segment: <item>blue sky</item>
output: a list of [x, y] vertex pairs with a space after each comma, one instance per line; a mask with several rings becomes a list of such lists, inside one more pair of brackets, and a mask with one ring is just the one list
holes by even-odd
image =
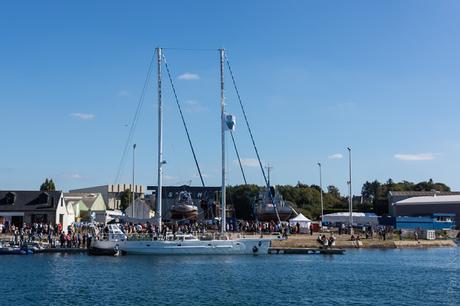
[[[446, 183], [456, 190], [460, 189], [459, 91], [460, 77], [460, 3], [456, 1], [167, 1], [80, 1], [72, 3], [59, 1], [25, 1], [0, 3], [0, 91], [1, 121], [0, 189], [37, 189], [45, 177], [52, 177], [60, 190], [113, 183], [132, 119], [155, 47], [206, 49], [226, 47], [263, 161], [273, 165], [272, 180], [274, 184], [318, 183], [317, 161], [323, 164], [324, 185], [335, 184], [346, 194], [347, 168], [347, 146], [353, 147], [353, 170], [354, 192], [359, 193], [364, 180], [425, 180], [429, 178]], [[207, 185], [220, 185], [218, 52], [165, 50]], [[166, 184], [200, 183], [168, 83], [164, 78]], [[134, 137], [137, 147], [137, 182], [147, 185], [156, 184], [156, 107], [155, 84], [151, 82]], [[255, 155], [227, 72], [227, 109], [237, 116], [236, 137], [250, 183], [263, 184], [261, 172], [254, 164]], [[228, 146], [229, 184], [240, 184], [242, 180], [229, 141]], [[120, 181], [130, 182], [131, 165], [128, 159]], [[188, 81], [180, 78], [185, 72], [199, 77]]]

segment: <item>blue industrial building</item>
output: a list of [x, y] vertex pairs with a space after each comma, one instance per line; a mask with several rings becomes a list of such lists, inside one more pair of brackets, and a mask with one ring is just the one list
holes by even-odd
[[410, 229], [417, 230], [415, 229], [430, 230], [449, 230], [455, 228], [455, 214], [445, 213], [440, 214], [433, 214], [430, 216], [399, 216], [395, 218], [396, 228], [399, 229]]

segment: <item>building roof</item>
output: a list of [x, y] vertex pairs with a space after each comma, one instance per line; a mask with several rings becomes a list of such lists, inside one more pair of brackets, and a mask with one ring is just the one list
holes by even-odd
[[389, 191], [389, 195], [392, 196], [409, 196], [413, 197], [422, 196], [433, 196], [434, 194], [439, 195], [460, 195], [460, 192], [456, 191], [457, 192], [451, 192], [433, 191]]
[[402, 200], [395, 203], [392, 205], [407, 205], [428, 204], [460, 204], [460, 194], [458, 195], [439, 195], [435, 194], [434, 196], [425, 196], [413, 197]]
[[8, 190], [6, 191], [0, 191], [0, 211], [19, 211], [42, 210], [56, 210], [57, 206], [59, 205], [59, 201], [61, 197], [62, 191], [52, 191], [48, 192], [42, 191], [28, 191]]
[[[352, 212], [352, 216], [355, 217], [379, 217], [374, 213], [370, 213], [356, 212]], [[323, 215], [326, 217], [334, 216], [347, 217], [349, 216], [349, 212], [339, 212], [335, 213], [332, 213]]]
[[[81, 188], [70, 190], [71, 193], [78, 192], [89, 192], [97, 190], [99, 190], [103, 192], [116, 193], [121, 193], [128, 189], [129, 189], [133, 188], [131, 184], [111, 184], [107, 185], [91, 186], [89, 187]], [[135, 184], [133, 189], [135, 193], [144, 193], [144, 185], [136, 184]]]
[[75, 193], [71, 192], [73, 193], [64, 193], [64, 199], [66, 203], [76, 204], [78, 201], [82, 201], [86, 207], [87, 209], [91, 209], [97, 198], [102, 195], [99, 193]]
[[[214, 191], [218, 191], [222, 188], [219, 186], [205, 186], [207, 187], [197, 186], [182, 185], [180, 186], [162, 186], [162, 191], [165, 192], [177, 192], [184, 191], [195, 192]], [[151, 191], [155, 191], [157, 190], [157, 186], [147, 186], [147, 190]]]

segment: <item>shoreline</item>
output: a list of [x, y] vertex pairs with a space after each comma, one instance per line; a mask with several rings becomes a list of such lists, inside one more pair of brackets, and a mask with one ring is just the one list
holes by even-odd
[[[350, 235], [343, 235], [339, 236], [335, 236], [336, 240], [334, 248], [353, 249], [358, 249], [362, 248], [367, 249], [380, 249], [425, 248], [433, 248], [456, 247], [458, 246], [454, 239], [425, 240], [421, 239], [417, 241], [413, 240], [398, 240], [392, 239], [382, 240], [374, 238], [375, 239], [361, 239], [358, 247], [356, 242], [350, 240]], [[315, 233], [313, 236], [307, 235], [290, 235], [287, 240], [275, 240], [271, 243], [273, 247], [300, 248], [317, 248], [321, 245], [315, 240], [319, 233]], [[328, 234], [324, 233], [328, 238]]]

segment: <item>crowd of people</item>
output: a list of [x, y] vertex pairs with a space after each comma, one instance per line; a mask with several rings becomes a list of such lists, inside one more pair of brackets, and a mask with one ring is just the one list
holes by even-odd
[[336, 239], [333, 233], [330, 233], [330, 237], [328, 238], [323, 234], [319, 234], [317, 238], [317, 242], [321, 244], [320, 245], [326, 248], [330, 248], [336, 245], [335, 244]]
[[37, 223], [27, 224], [25, 223], [21, 226], [17, 226], [13, 224], [7, 226], [3, 226], [1, 230], [1, 234], [10, 237], [14, 245], [20, 245], [29, 244], [37, 242], [47, 242], [50, 247], [84, 248], [90, 245], [92, 237], [92, 232], [90, 224], [83, 224], [75, 223], [67, 227], [67, 229], [63, 229], [61, 224], [41, 223]]
[[[161, 233], [157, 226], [149, 222], [142, 223], [128, 222], [122, 222], [118, 223], [118, 227], [129, 237], [139, 238], [146, 237], [161, 237], [165, 238], [168, 233], [172, 234], [174, 236], [177, 234], [197, 234], [204, 235], [208, 233], [215, 233], [220, 231], [220, 227], [218, 223], [214, 224], [212, 223], [198, 222], [192, 222], [180, 224], [176, 223], [165, 223], [162, 227]], [[267, 222], [241, 221], [227, 225], [227, 232], [231, 232], [249, 234], [271, 234], [276, 233], [281, 235], [286, 238], [288, 235], [293, 234], [300, 233], [300, 226], [298, 223], [294, 226], [286, 224], [271, 222]], [[97, 227], [95, 239], [103, 239], [108, 237], [108, 226], [104, 226], [100, 224]]]

